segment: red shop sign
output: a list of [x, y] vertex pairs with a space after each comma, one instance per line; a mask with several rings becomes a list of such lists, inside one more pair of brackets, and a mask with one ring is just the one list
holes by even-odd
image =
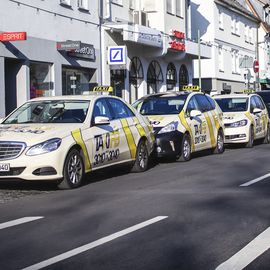
[[4, 32], [0, 33], [0, 41], [15, 41], [26, 40], [26, 32]]
[[173, 41], [169, 42], [169, 48], [172, 49], [179, 51], [184, 51], [186, 50], [185, 45], [184, 43], [176, 41]]

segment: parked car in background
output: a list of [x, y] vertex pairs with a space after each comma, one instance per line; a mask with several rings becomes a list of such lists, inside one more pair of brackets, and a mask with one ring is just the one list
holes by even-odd
[[132, 170], [136, 172], [142, 172], [147, 169], [149, 156], [153, 149], [154, 140], [150, 123], [133, 108], [122, 100], [116, 97], [93, 94], [86, 96], [69, 96], [37, 98], [23, 104], [2, 121], [0, 125], [0, 179], [6, 179], [17, 178], [27, 180], [58, 180], [59, 187], [65, 189], [79, 187], [82, 183], [85, 173], [117, 164], [132, 163]]
[[231, 94], [227, 95], [218, 95], [214, 97], [223, 112], [223, 115], [225, 127], [225, 143], [229, 144], [242, 143], [246, 145], [246, 147], [253, 147], [254, 140], [263, 139], [265, 143], [269, 143], [270, 141], [269, 119], [266, 107], [262, 99], [259, 95], [255, 94]]
[[156, 140], [156, 152], [158, 157], [172, 156], [182, 161], [188, 161], [191, 157], [191, 153], [207, 149], [213, 149], [213, 153], [223, 153], [224, 149], [224, 127], [222, 117], [222, 113], [219, 107], [213, 99], [208, 95], [198, 92], [163, 92], [165, 93], [151, 94], [140, 99], [133, 104], [136, 109], [143, 115], [147, 117], [153, 126]]

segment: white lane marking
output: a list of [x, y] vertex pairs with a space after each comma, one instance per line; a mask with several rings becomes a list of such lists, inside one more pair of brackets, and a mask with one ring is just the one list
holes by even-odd
[[159, 216], [154, 218], [138, 224], [128, 228], [107, 236], [95, 241], [74, 249], [51, 258], [23, 269], [21, 270], [37, 270], [43, 268], [61, 261], [79, 254], [89, 250], [106, 243], [133, 232], [141, 229], [145, 227], [158, 222], [167, 218], [169, 217], [167, 216]]
[[3, 223], [0, 224], [0, 230], [3, 229], [14, 226], [33, 221], [44, 218], [45, 217], [38, 216], [36, 217], [25, 217], [18, 219]]
[[241, 270], [243, 269], [258, 257], [270, 248], [270, 227], [269, 227], [252, 241], [228, 260], [224, 262], [215, 269], [217, 270]]
[[270, 173], [267, 174], [255, 179], [240, 185], [240, 187], [246, 187], [258, 182], [263, 180], [269, 177], [270, 177]]

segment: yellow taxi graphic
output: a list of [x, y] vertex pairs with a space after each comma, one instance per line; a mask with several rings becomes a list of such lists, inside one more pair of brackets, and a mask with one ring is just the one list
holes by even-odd
[[222, 117], [222, 113], [219, 107], [211, 97], [205, 94], [198, 92], [164, 92], [143, 97], [133, 104], [142, 115], [147, 116], [153, 127], [156, 140], [156, 152], [158, 157], [169, 156], [173, 156], [183, 161], [190, 160], [192, 152], [200, 151], [206, 149], [212, 149], [216, 153], [222, 153], [224, 150], [224, 127]]
[[223, 115], [225, 127], [225, 143], [230, 144], [238, 143], [242, 143], [246, 145], [246, 147], [252, 147], [255, 140], [259, 139], [263, 139], [265, 143], [270, 143], [269, 119], [266, 106], [260, 96], [256, 94], [231, 94], [229, 95], [219, 95], [214, 97], [223, 112]]
[[153, 148], [154, 139], [149, 121], [122, 100], [116, 97], [93, 94], [86, 96], [66, 96], [34, 99], [24, 104], [4, 119], [0, 125], [0, 178], [18, 178], [26, 180], [57, 180], [60, 188], [75, 188], [80, 186], [86, 173], [109, 166], [129, 162], [133, 164], [133, 171], [140, 172], [147, 170], [149, 156]]

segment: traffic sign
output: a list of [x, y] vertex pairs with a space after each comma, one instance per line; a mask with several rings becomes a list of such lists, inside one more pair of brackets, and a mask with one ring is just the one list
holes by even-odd
[[253, 69], [255, 73], [258, 73], [259, 71], [259, 61], [257, 60], [255, 60], [253, 64]]
[[127, 54], [126, 53], [126, 46], [111, 46], [109, 47], [108, 48], [108, 61], [109, 65], [125, 65], [126, 63]]

